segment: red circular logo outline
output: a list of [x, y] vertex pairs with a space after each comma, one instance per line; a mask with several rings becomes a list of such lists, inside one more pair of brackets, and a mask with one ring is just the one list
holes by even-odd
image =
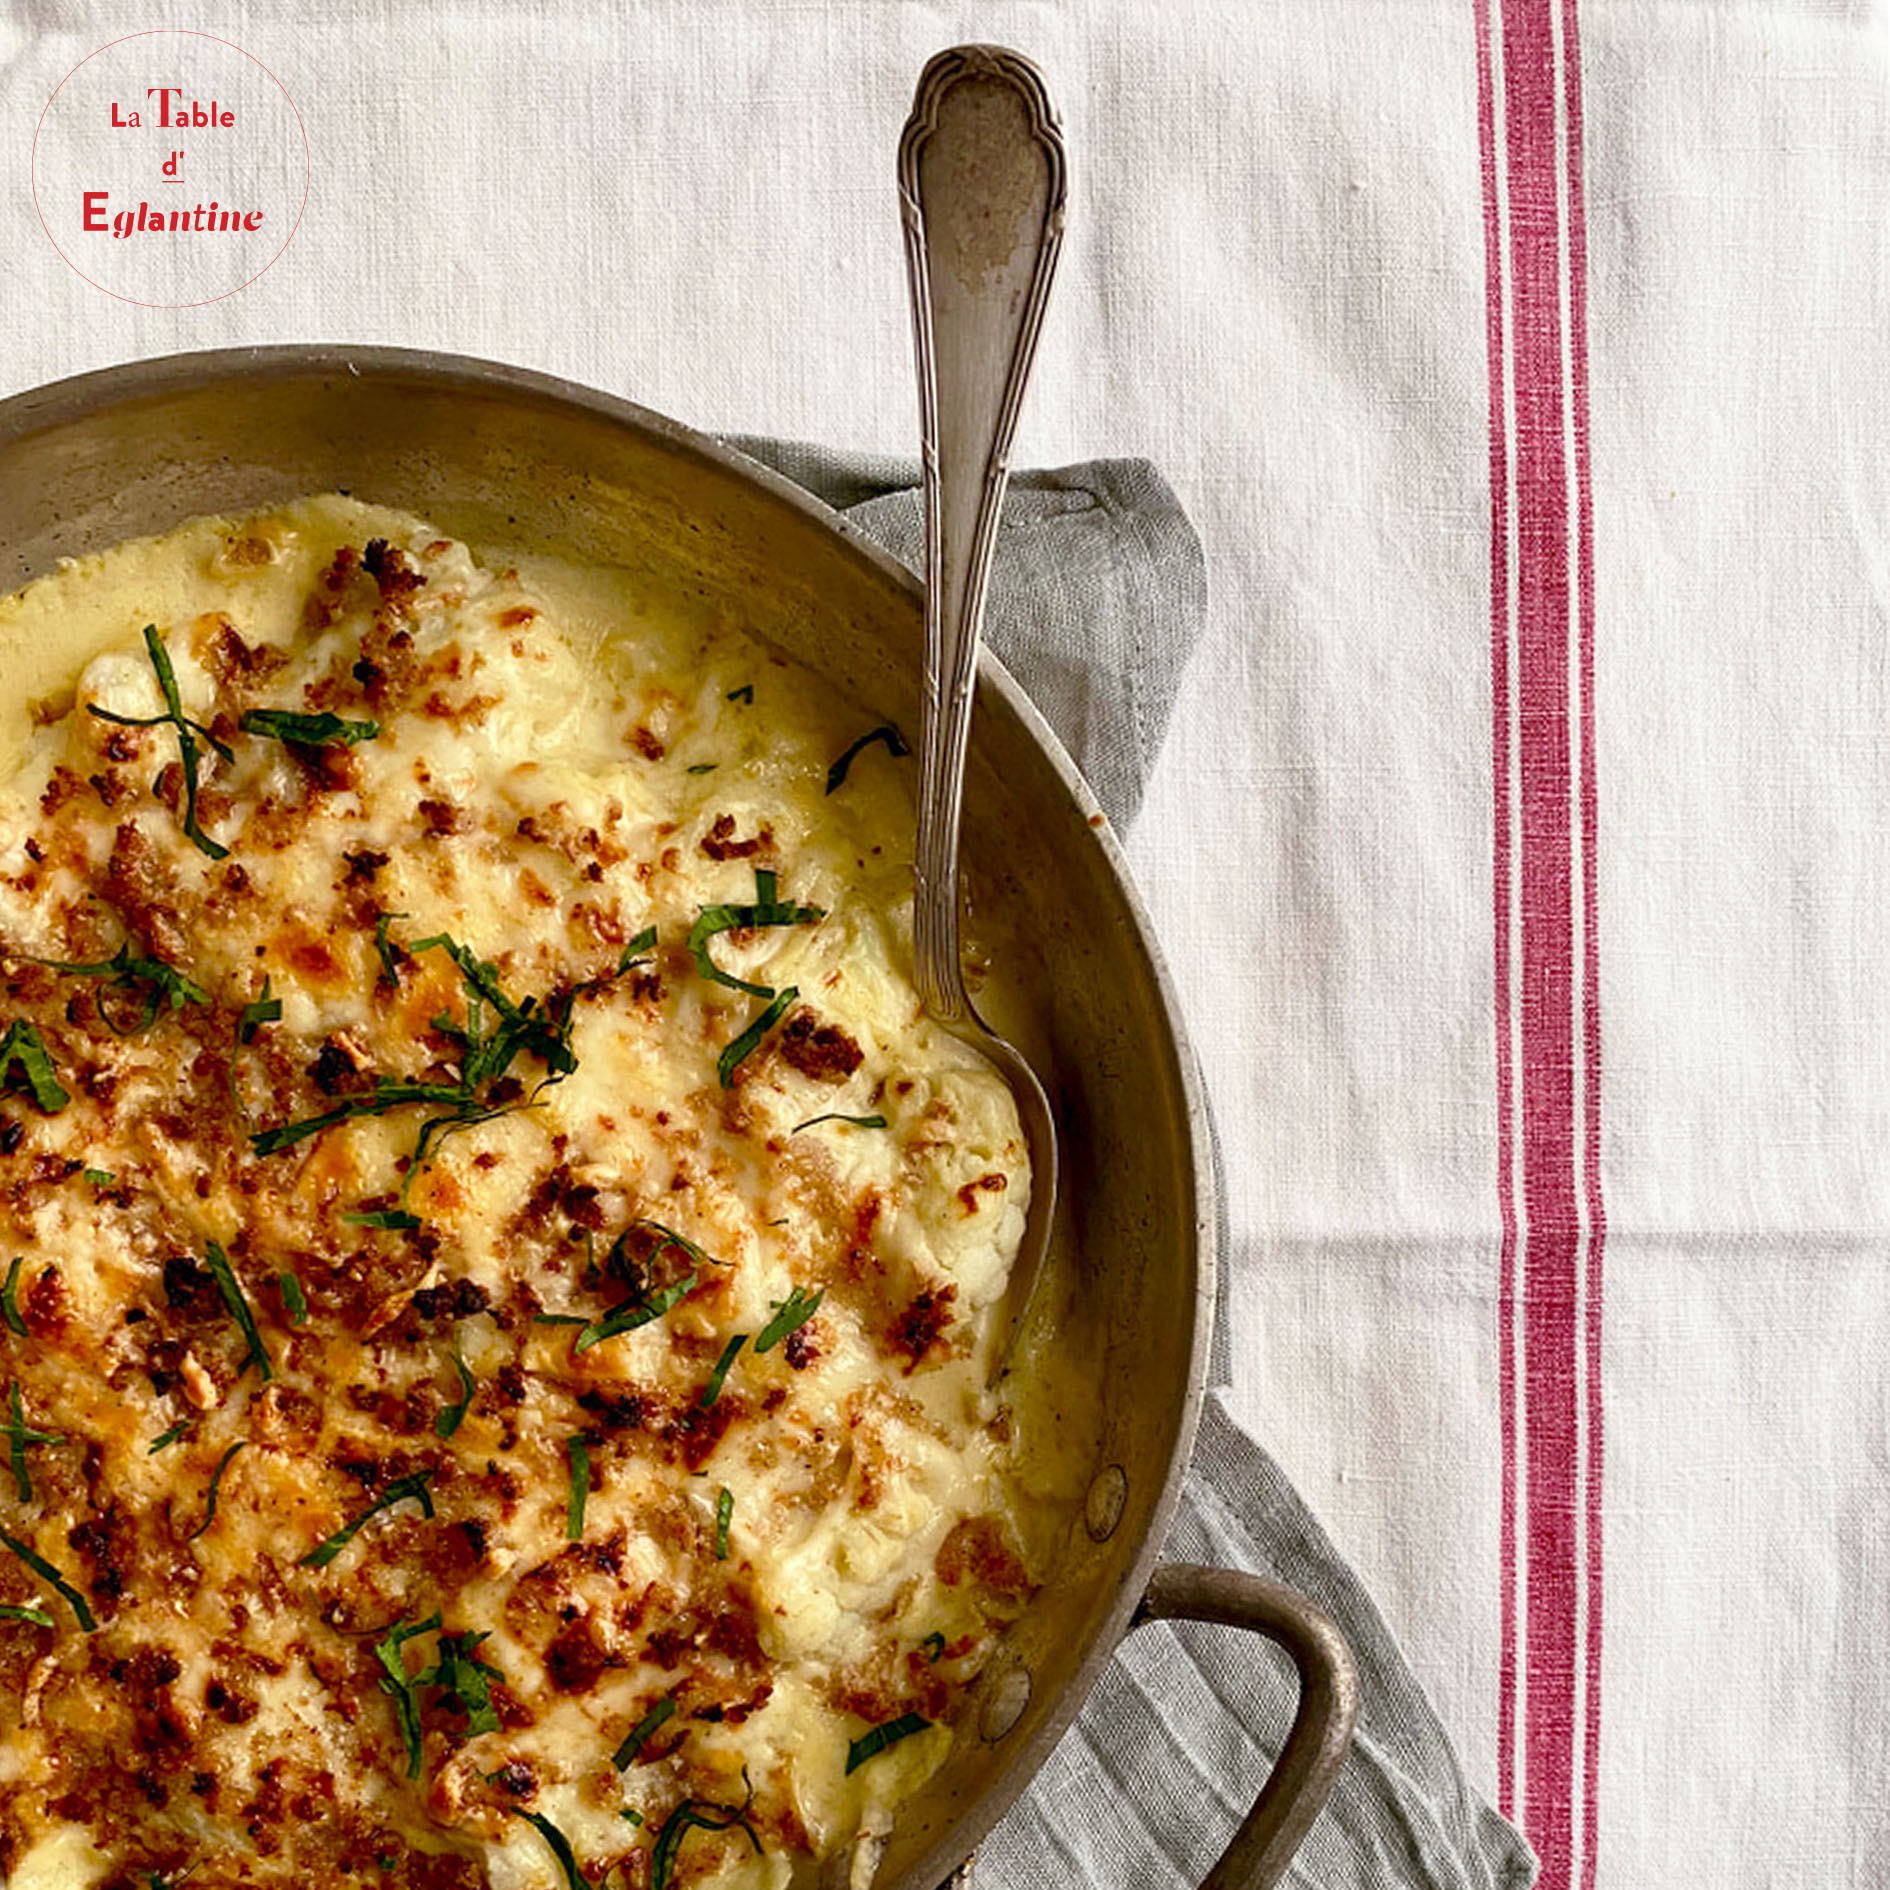
[[[30, 157], [29, 174], [35, 209], [50, 244], [74, 274], [100, 292], [131, 305], [155, 309], [190, 309], [212, 305], [249, 287], [278, 262], [299, 232], [312, 184], [312, 156], [304, 119], [286, 87], [269, 67], [235, 42], [193, 29], [157, 28], [126, 35], [95, 49], [73, 67], [53, 90], [36, 124]], [[46, 116], [66, 84], [86, 64], [105, 51], [136, 38], [162, 35], [200, 37], [228, 47], [257, 66], [277, 87], [295, 118], [304, 149], [304, 191], [292, 226], [279, 249], [250, 278], [217, 295], [186, 303], [153, 303], [119, 293], [94, 280], [69, 257], [53, 233], [40, 198], [37, 174], [37, 149]]]

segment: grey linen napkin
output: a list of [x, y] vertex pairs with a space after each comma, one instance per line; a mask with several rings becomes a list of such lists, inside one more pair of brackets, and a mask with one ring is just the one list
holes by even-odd
[[[1122, 1645], [1069, 1734], [979, 1854], [977, 1890], [1195, 1890], [1246, 1807], [1290, 1723], [1294, 1692], [1286, 1661], [1246, 1636], [1185, 1623], [1141, 1628]], [[1117, 826], [1133, 817], [1201, 626], [1206, 592], [1201, 545], [1169, 486], [1146, 461], [1110, 460], [1014, 476], [1003, 516], [987, 621], [988, 640], [1052, 724]], [[1361, 1670], [1361, 1712], [1353, 1751], [1331, 1801], [1290, 1870], [1288, 1882], [1344, 1890], [1525, 1890], [1536, 1868], [1524, 1839], [1471, 1791], [1445, 1733], [1373, 1603], [1270, 1457], [1237, 1427], [1212, 1389], [1166, 1554], [1263, 1574], [1318, 1599], [1346, 1632]], [[912, 462], [844, 455], [806, 444], [740, 437], [727, 442], [815, 492], [915, 570], [922, 564], [922, 521]], [[1225, 1324], [1219, 1317], [1210, 1378], [1218, 1389], [1229, 1377]]]

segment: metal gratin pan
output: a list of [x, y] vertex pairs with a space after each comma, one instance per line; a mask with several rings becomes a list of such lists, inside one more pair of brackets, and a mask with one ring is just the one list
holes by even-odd
[[[889, 1890], [970, 1884], [973, 1850], [1046, 1759], [1126, 1632], [1147, 1620], [1194, 1619], [1251, 1629], [1282, 1646], [1299, 1672], [1298, 1711], [1278, 1764], [1206, 1884], [1213, 1890], [1261, 1890], [1277, 1881], [1331, 1788], [1349, 1743], [1357, 1681], [1334, 1625], [1308, 1601], [1245, 1573], [1157, 1562], [1198, 1421], [1215, 1284], [1215, 1219], [1207, 1117], [1173, 997], [1121, 854], [1074, 766], [1014, 681], [987, 654], [980, 677], [965, 837], [981, 897], [1024, 916], [1049, 968], [1036, 1019], [1067, 1151], [1067, 1291], [1056, 1343], [1077, 1348], [1105, 1401], [1093, 1482], [1068, 1553], [971, 1692], [947, 1762], [905, 1811], [873, 1881]], [[465, 358], [398, 350], [296, 346], [172, 356], [90, 374], [0, 401], [0, 591], [78, 557], [204, 514], [245, 512], [325, 489], [410, 509], [465, 539], [650, 570], [686, 592], [716, 601], [892, 720], [916, 728], [922, 672], [922, 597], [914, 577], [801, 490], [703, 435], [631, 404], [546, 376]]]

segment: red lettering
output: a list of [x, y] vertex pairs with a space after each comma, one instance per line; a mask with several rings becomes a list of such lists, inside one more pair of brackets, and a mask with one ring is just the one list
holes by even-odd
[[[173, 96], [183, 98], [181, 88], [169, 87], [147, 88], [147, 97], [156, 95], [159, 101], [160, 115], [160, 128], [170, 127], [174, 122], [169, 114], [168, 99]], [[175, 122], [182, 123], [181, 119]]]
[[244, 230], [254, 231], [260, 228], [264, 215], [262, 211], [256, 210], [245, 213], [242, 219]]
[[108, 191], [88, 191], [83, 194], [83, 214], [82, 227], [85, 231], [103, 233], [108, 229], [103, 207], [108, 199]]

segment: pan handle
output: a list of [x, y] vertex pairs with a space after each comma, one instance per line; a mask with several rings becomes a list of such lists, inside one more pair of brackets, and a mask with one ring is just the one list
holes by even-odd
[[1350, 1650], [1330, 1616], [1308, 1599], [1261, 1577], [1234, 1570], [1178, 1563], [1157, 1566], [1130, 1627], [1161, 1620], [1191, 1620], [1249, 1629], [1277, 1643], [1293, 1661], [1299, 1677], [1299, 1704], [1281, 1753], [1242, 1824], [1205, 1880], [1202, 1890], [1273, 1890], [1332, 1791], [1349, 1748], [1358, 1704], [1358, 1679]]

